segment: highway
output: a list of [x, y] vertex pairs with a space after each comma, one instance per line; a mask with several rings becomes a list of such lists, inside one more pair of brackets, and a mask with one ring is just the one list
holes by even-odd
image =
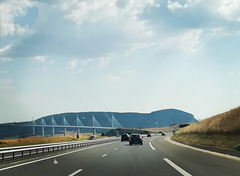
[[121, 142], [119, 141], [71, 150], [49, 156], [39, 158], [35, 158], [31, 161], [21, 161], [11, 164], [6, 165], [2, 164], [0, 166], [0, 175], [7, 176], [76, 176], [128, 176], [132, 175], [149, 176], [212, 176], [240, 176], [240, 160], [236, 159], [230, 159], [206, 153], [175, 145], [167, 141], [161, 136], [154, 136], [152, 137], [143, 137], [144, 144], [140, 145], [136, 144], [131, 146], [126, 142]]

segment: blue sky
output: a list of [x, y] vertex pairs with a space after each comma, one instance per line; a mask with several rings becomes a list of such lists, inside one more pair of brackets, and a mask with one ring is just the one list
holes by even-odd
[[239, 56], [240, 36], [240, 0], [234, 0], [176, 0], [85, 0], [51, 0], [47, 1], [35, 0], [0, 0], [0, 7], [0, 123], [30, 120], [54, 113], [92, 111], [149, 112], [162, 109], [175, 108], [192, 113], [199, 120], [227, 111], [240, 105], [240, 60]]

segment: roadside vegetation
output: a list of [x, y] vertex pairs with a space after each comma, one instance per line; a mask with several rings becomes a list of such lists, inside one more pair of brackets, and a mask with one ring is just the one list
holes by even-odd
[[26, 145], [43, 144], [50, 143], [65, 142], [81, 140], [85, 140], [89, 139], [90, 135], [80, 135], [78, 140], [76, 137], [70, 136], [65, 136], [47, 137], [44, 138], [39, 136], [34, 137], [30, 137], [17, 139], [10, 139], [0, 140], [0, 148], [5, 147], [22, 146]]
[[172, 138], [174, 140], [186, 143], [202, 145], [206, 145], [216, 147], [222, 148], [233, 149], [238, 145], [240, 144], [240, 107], [239, 107], [229, 111], [212, 117], [204, 120], [200, 122], [193, 124], [178, 131]]

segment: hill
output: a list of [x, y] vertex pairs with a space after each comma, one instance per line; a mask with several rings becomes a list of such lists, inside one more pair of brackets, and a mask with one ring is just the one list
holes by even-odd
[[193, 124], [181, 130], [182, 133], [206, 133], [228, 134], [240, 134], [240, 107], [239, 107], [229, 111], [212, 117], [202, 121], [195, 124]]
[[[166, 110], [161, 110], [148, 113], [130, 113], [108, 112], [89, 112], [65, 113], [49, 115], [35, 120], [35, 123], [38, 125], [44, 124], [49, 125], [59, 125], [82, 126], [95, 126], [108, 127], [112, 127], [112, 126], [120, 128], [146, 128], [161, 127], [165, 127], [169, 126], [173, 124], [180, 124], [184, 123], [197, 122], [193, 115], [189, 113], [175, 109], [164, 109]], [[32, 122], [21, 122], [23, 123], [5, 124], [0, 124], [0, 138], [4, 138], [8, 137], [15, 136], [23, 137], [32, 135], [32, 131], [33, 131], [31, 127], [21, 127], [21, 125], [28, 124]], [[55, 132], [63, 134], [63, 129], [57, 128]], [[41, 128], [36, 129], [36, 134], [41, 135]], [[51, 134], [51, 128], [45, 130], [46, 134]], [[83, 133], [85, 129], [81, 129]], [[92, 132], [86, 129], [85, 131]], [[101, 133], [102, 131], [97, 130]]]
[[172, 139], [188, 143], [195, 144], [205, 145], [223, 148], [234, 149], [239, 143], [240, 145], [240, 107], [239, 107], [229, 111], [212, 117], [204, 120], [200, 122], [193, 124], [178, 131], [176, 135], [172, 137]]
[[156, 111], [149, 113], [136, 113], [128, 112], [124, 113], [114, 112], [87, 112], [69, 113], [65, 113], [46, 116], [36, 120], [36, 124], [41, 124], [42, 118], [47, 123], [51, 122], [53, 117], [57, 124], [63, 124], [63, 116], [69, 125], [76, 125], [76, 117], [78, 117], [81, 122], [84, 126], [93, 126], [93, 116], [94, 118], [94, 125], [97, 126], [111, 127], [113, 125], [114, 127], [133, 128], [145, 128], [160, 127], [164, 127], [169, 126], [173, 124], [180, 124], [184, 123], [197, 122], [197, 121], [192, 114], [182, 111], [174, 109], [167, 109], [163, 110]]

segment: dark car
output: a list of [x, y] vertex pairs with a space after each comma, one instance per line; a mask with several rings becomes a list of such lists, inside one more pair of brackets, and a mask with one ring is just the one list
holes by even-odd
[[129, 141], [129, 134], [122, 134], [121, 138], [121, 142], [125, 141]]
[[138, 143], [142, 145], [143, 145], [143, 141], [141, 136], [138, 134], [134, 134], [130, 136], [129, 141], [129, 145], [136, 144], [134, 143]]
[[149, 133], [148, 132], [147, 137], [151, 137], [151, 134]]
[[95, 136], [90, 136], [88, 140], [94, 140], [95, 138]]

